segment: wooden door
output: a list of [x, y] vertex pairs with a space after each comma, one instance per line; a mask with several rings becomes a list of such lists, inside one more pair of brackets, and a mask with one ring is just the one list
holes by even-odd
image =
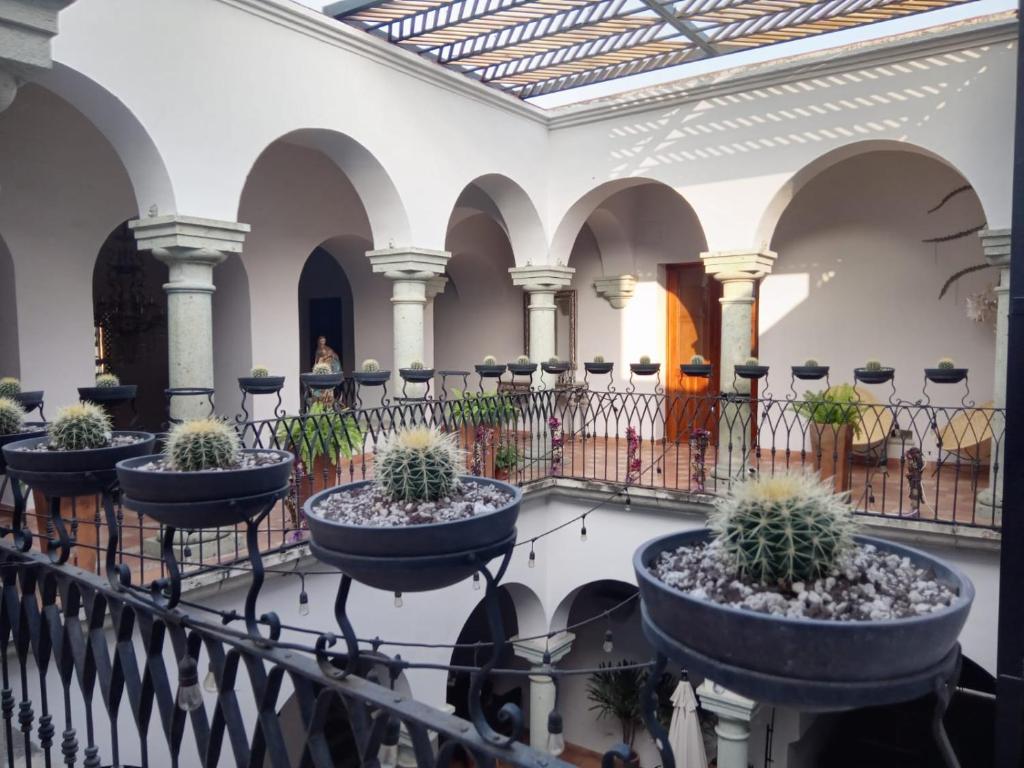
[[[702, 427], [714, 432], [717, 426], [709, 411], [710, 402], [703, 397], [719, 392], [721, 307], [721, 284], [706, 274], [702, 262], [669, 265], [666, 269], [667, 311], [667, 346], [665, 379], [668, 396], [666, 403], [666, 437], [671, 440], [686, 441], [694, 428]], [[681, 376], [679, 366], [688, 362], [696, 354], [700, 354], [714, 366], [711, 379]]]

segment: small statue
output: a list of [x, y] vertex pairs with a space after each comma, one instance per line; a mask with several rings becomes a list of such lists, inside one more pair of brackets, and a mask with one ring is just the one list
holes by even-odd
[[313, 362], [313, 366], [320, 364], [328, 365], [334, 374], [342, 371], [340, 358], [336, 352], [328, 345], [324, 336], [319, 336], [317, 342], [317, 346]]

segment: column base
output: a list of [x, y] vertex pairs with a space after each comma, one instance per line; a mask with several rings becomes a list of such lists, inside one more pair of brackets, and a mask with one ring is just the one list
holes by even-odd
[[991, 524], [997, 526], [1001, 526], [1002, 522], [1002, 494], [997, 494], [991, 489], [986, 489], [979, 492], [976, 497], [978, 513], [983, 516], [991, 518]]

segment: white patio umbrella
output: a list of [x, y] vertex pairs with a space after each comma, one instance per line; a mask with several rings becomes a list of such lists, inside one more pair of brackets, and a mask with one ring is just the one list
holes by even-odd
[[697, 712], [698, 705], [694, 690], [685, 676], [679, 683], [672, 697], [674, 709], [669, 730], [669, 742], [674, 754], [677, 768], [704, 768], [708, 766], [699, 719]]

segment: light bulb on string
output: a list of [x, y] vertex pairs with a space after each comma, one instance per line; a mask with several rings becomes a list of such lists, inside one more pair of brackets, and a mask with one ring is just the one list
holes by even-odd
[[384, 733], [378, 753], [378, 759], [380, 764], [380, 768], [397, 768], [399, 752], [398, 746], [400, 731], [400, 724], [395, 718], [389, 717]]
[[631, 501], [630, 496], [627, 489], [624, 493], [625, 493], [625, 497], [624, 512], [631, 512]]
[[602, 648], [605, 653], [611, 653], [614, 649], [614, 645], [612, 629], [611, 631], [610, 629], [605, 632]]
[[213, 668], [211, 664], [204, 679], [203, 688], [210, 693], [218, 693], [218, 686]]
[[531, 547], [528, 559], [528, 567], [532, 569], [536, 567], [536, 555], [534, 549], [533, 542], [531, 542]]
[[403, 601], [402, 592], [395, 591], [394, 596], [394, 606], [397, 608], [401, 608], [403, 605]]
[[307, 592], [303, 589], [299, 595], [299, 606], [298, 611], [300, 616], [308, 616], [310, 613], [309, 598]]
[[580, 538], [582, 542], [587, 542], [588, 534], [586, 524], [586, 519], [585, 515], [582, 519], [582, 523], [580, 533]]
[[481, 581], [479, 573], [474, 573], [472, 581], [472, 587], [474, 591], [479, 591], [481, 588]]
[[178, 707], [187, 712], [192, 712], [200, 708], [203, 704], [202, 691], [199, 684], [197, 663], [191, 655], [186, 654], [179, 662], [179, 684], [176, 701]]
[[563, 732], [563, 723], [561, 714], [556, 711], [551, 711], [548, 717], [548, 736], [546, 746], [546, 751], [553, 756], [559, 756], [565, 751], [565, 742]]

